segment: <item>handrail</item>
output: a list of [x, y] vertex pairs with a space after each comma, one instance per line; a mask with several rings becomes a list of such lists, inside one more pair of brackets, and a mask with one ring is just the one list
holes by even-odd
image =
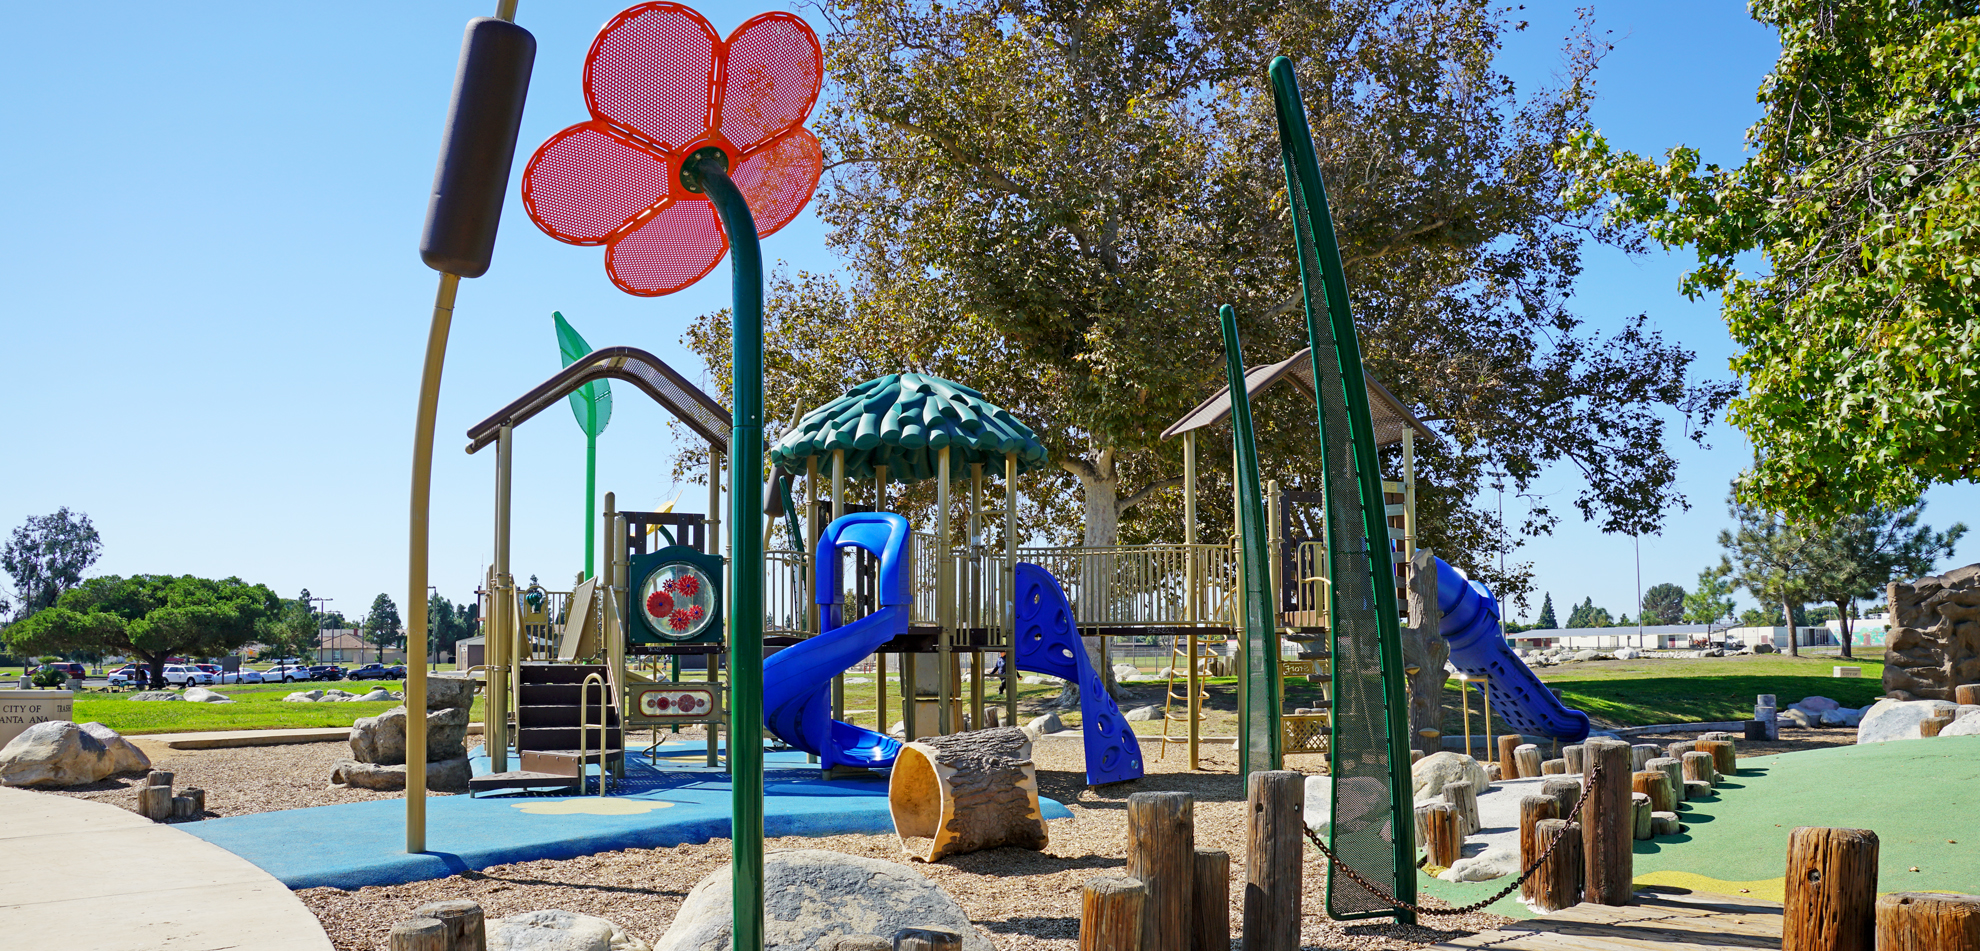
[[601, 719], [597, 725], [601, 733], [599, 797], [603, 798], [606, 793], [605, 734], [608, 729], [607, 713], [610, 700], [609, 689], [604, 678], [598, 672], [587, 675], [580, 685], [579, 722], [579, 790], [582, 795], [586, 780], [585, 771], [588, 758], [588, 730], [593, 724], [587, 719], [590, 706], [590, 687], [595, 680], [600, 688], [599, 708], [601, 712]]

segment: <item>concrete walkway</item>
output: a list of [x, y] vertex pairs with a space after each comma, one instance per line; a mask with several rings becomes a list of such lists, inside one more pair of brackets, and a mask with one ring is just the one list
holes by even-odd
[[314, 916], [286, 886], [242, 858], [169, 825], [156, 823], [109, 804], [0, 787], [0, 854], [5, 854], [8, 883], [0, 892], [0, 943], [9, 948], [105, 951], [214, 951], [252, 948], [258, 951], [332, 951], [333, 946]]

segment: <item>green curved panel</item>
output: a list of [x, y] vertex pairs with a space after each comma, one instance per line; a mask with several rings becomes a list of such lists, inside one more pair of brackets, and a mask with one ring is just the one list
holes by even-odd
[[981, 463], [1000, 472], [1005, 454], [1016, 453], [1020, 473], [1047, 463], [1048, 455], [1032, 429], [970, 387], [924, 373], [891, 374], [857, 385], [839, 397], [809, 412], [771, 448], [770, 460], [792, 472], [803, 471], [807, 459], [818, 458], [822, 473], [831, 473], [835, 450], [845, 450], [847, 478], [873, 478], [878, 466], [887, 465], [889, 482], [909, 483], [936, 477], [940, 448], [950, 447], [952, 480], [967, 478], [970, 463]]
[[[609, 381], [601, 379], [587, 384], [570, 394], [569, 401], [578, 423], [587, 436], [596, 437], [604, 431], [611, 417], [611, 393]], [[552, 312], [563, 367], [567, 367], [593, 349], [559, 312]]]

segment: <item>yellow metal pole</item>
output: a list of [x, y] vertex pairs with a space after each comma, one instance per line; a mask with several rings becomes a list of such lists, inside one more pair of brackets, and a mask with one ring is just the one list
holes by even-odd
[[1199, 665], [1200, 637], [1194, 626], [1201, 621], [1203, 572], [1199, 562], [1200, 553], [1197, 548], [1197, 500], [1196, 429], [1184, 433], [1184, 476], [1185, 506], [1184, 520], [1186, 580], [1186, 620], [1192, 625], [1187, 639], [1188, 657], [1186, 714], [1188, 719], [1188, 769], [1199, 769], [1201, 672]]
[[1462, 719], [1465, 742], [1464, 752], [1466, 756], [1474, 756], [1469, 718], [1470, 714], [1469, 704], [1470, 686], [1467, 674], [1460, 672], [1458, 676], [1460, 683], [1460, 690], [1462, 705]]
[[[967, 534], [968, 569], [967, 626], [973, 632], [984, 627], [981, 608], [982, 588], [981, 565], [979, 555], [982, 531], [981, 516], [981, 501], [984, 487], [982, 463], [973, 461], [970, 465], [971, 477], [971, 490]], [[982, 665], [984, 654], [973, 642], [970, 651], [971, 663], [970, 684], [971, 724], [974, 729], [983, 729], [985, 725]]]
[[[609, 580], [605, 590], [605, 601], [611, 607], [600, 614], [599, 636], [605, 640], [612, 681], [604, 686], [606, 698], [616, 710], [619, 723], [623, 724], [626, 713], [625, 699], [628, 687], [626, 640], [616, 624], [609, 626], [602, 623], [605, 618], [619, 619], [618, 605], [625, 602], [625, 588], [629, 572], [625, 557], [625, 546], [621, 544], [613, 547], [614, 560], [607, 563]], [[630, 529], [625, 517], [615, 515], [607, 538], [624, 538]], [[614, 779], [623, 779], [626, 755], [621, 755], [613, 769]], [[600, 794], [603, 795], [605, 768], [601, 758], [600, 781]]]
[[1005, 460], [1004, 547], [1005, 556], [1002, 567], [1000, 611], [1004, 635], [1005, 659], [1005, 691], [1008, 725], [1016, 726], [1018, 713], [1018, 682], [1015, 618], [1015, 588], [1014, 573], [1017, 555], [1017, 459], [1015, 453], [1006, 453]]
[[951, 666], [952, 651], [951, 642], [955, 586], [950, 519], [951, 452], [949, 446], [942, 446], [938, 453], [937, 518], [937, 540], [935, 545], [937, 558], [938, 688], [937, 721], [940, 735], [949, 735], [955, 731], [952, 721], [951, 699], [955, 692]]
[[408, 592], [408, 661], [416, 644], [421, 662], [408, 663], [406, 686], [408, 749], [406, 811], [406, 851], [414, 853], [425, 852], [426, 796], [426, 725], [425, 721], [428, 578], [432, 449], [445, 354], [460, 277], [443, 272], [439, 279], [424, 360], [416, 416], [409, 513]]
[[487, 678], [488, 697], [484, 713], [484, 728], [493, 772], [506, 772], [508, 764], [508, 716], [509, 677], [512, 666], [510, 632], [514, 607], [511, 595], [513, 581], [510, 571], [513, 428], [505, 425], [498, 430], [496, 446], [496, 477], [495, 582], [491, 595], [491, 623], [487, 630], [485, 650], [492, 658]]

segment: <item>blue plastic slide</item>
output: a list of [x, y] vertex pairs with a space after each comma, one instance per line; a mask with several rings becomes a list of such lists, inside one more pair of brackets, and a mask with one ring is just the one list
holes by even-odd
[[[823, 767], [842, 765], [876, 769], [892, 767], [902, 744], [892, 737], [831, 718], [829, 688], [833, 678], [866, 658], [883, 643], [907, 631], [912, 598], [909, 586], [907, 548], [910, 532], [906, 519], [894, 513], [851, 513], [830, 523], [814, 546], [817, 603], [821, 606], [822, 633], [771, 655], [764, 664], [764, 713], [767, 728], [791, 746], [818, 756]], [[843, 594], [839, 582], [840, 548], [861, 548], [880, 559], [878, 608], [873, 614], [842, 624]]]
[[1073, 619], [1073, 612], [1061, 587], [1049, 572], [1034, 564], [1020, 563], [1015, 566], [1017, 649], [1017, 669], [1073, 680], [1079, 687], [1088, 785], [1098, 785], [1135, 779], [1144, 775], [1139, 741], [1091, 665]]
[[1438, 600], [1442, 615], [1440, 631], [1450, 646], [1450, 662], [1465, 674], [1486, 677], [1493, 711], [1520, 734], [1545, 736], [1572, 743], [1586, 739], [1591, 725], [1585, 712], [1565, 707], [1521, 659], [1514, 655], [1502, 633], [1499, 605], [1490, 590], [1438, 558]]

